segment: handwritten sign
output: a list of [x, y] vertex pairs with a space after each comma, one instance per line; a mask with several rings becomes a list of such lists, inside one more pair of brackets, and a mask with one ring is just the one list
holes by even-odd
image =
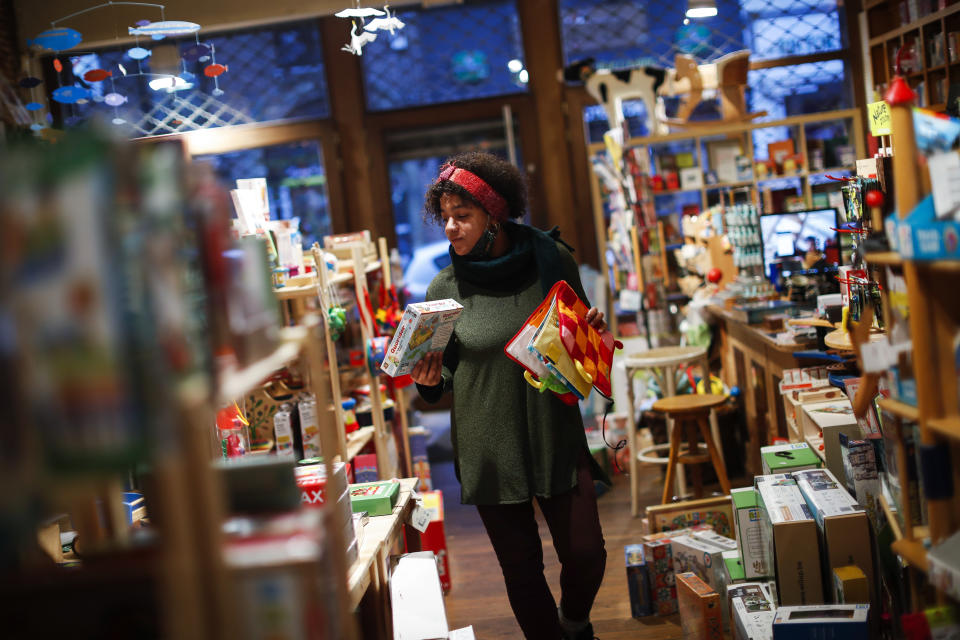
[[881, 101], [867, 104], [868, 110], [868, 118], [871, 135], [876, 136], [882, 136], [891, 135], [891, 116], [889, 106], [885, 101]]

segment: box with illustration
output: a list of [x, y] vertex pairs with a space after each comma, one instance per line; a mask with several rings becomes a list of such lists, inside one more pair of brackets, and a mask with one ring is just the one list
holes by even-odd
[[745, 577], [750, 580], [765, 577], [772, 575], [763, 539], [762, 525], [755, 489], [751, 486], [731, 490], [731, 498], [733, 505], [736, 536]]
[[669, 615], [677, 611], [677, 595], [673, 562], [671, 552], [671, 543], [669, 539], [663, 539], [644, 542], [643, 547], [644, 558], [648, 567], [651, 597], [656, 615]]
[[[678, 536], [670, 538], [671, 551], [675, 573], [693, 572], [713, 588], [719, 589], [722, 581], [723, 561], [721, 556], [724, 551], [735, 550], [737, 546], [735, 541], [729, 539], [711, 532], [716, 538], [708, 541], [702, 538], [691, 536]], [[727, 543], [717, 543], [724, 539]]]
[[654, 604], [651, 597], [650, 580], [650, 571], [645, 559], [642, 544], [631, 544], [624, 547], [627, 578], [632, 617], [639, 618], [654, 615]]
[[849, 400], [844, 399], [840, 401], [827, 402], [804, 405], [801, 414], [801, 426], [805, 438], [813, 438], [822, 437], [823, 452], [825, 459], [825, 465], [840, 481], [845, 481], [846, 475], [844, 470], [842, 454], [839, 439], [841, 433], [846, 434], [849, 439], [861, 439], [861, 429], [853, 412], [852, 406]]
[[445, 299], [412, 304], [406, 308], [384, 358], [381, 368], [388, 376], [397, 377], [411, 373], [415, 364], [429, 352], [443, 351], [452, 334], [455, 323], [464, 307], [452, 299]]

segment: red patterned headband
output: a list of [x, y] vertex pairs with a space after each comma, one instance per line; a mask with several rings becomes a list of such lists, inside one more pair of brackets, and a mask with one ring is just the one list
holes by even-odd
[[449, 180], [459, 185], [467, 190], [496, 221], [505, 221], [508, 217], [508, 207], [505, 199], [493, 189], [490, 185], [477, 175], [465, 169], [449, 164], [443, 167], [436, 181]]

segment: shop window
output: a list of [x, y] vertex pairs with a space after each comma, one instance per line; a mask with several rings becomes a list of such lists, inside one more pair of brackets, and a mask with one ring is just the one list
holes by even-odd
[[[148, 83], [153, 77], [135, 74], [150, 72], [150, 57], [137, 61], [129, 57], [130, 45], [76, 56], [62, 55], [61, 83], [82, 86], [92, 91], [92, 100], [85, 105], [61, 105], [60, 110], [65, 126], [76, 126], [96, 117], [111, 121], [132, 137], [151, 136], [230, 125], [307, 118], [326, 118], [330, 112], [319, 31], [315, 20], [220, 34], [201, 34], [201, 41], [214, 44], [216, 62], [227, 66], [227, 71], [214, 80], [204, 74], [203, 69], [210, 61], [186, 62], [183, 75], [187, 87], [175, 92], [151, 89]], [[87, 83], [82, 79], [85, 72], [98, 67], [112, 72], [113, 79]], [[103, 102], [104, 95], [113, 92], [120, 94], [127, 101], [115, 108]], [[176, 43], [181, 52], [196, 43], [189, 38], [181, 38]], [[158, 43], [140, 42], [141, 47], [150, 49]]]
[[236, 180], [244, 178], [267, 178], [270, 211], [272, 219], [286, 219], [299, 218], [304, 247], [308, 247], [332, 232], [328, 194], [327, 178], [322, 159], [322, 149], [317, 141], [308, 140], [293, 143], [260, 147], [219, 154], [196, 156], [194, 162], [209, 162], [226, 188], [236, 188]]
[[383, 33], [363, 50], [362, 64], [367, 107], [372, 112], [468, 100], [527, 92], [528, 75], [523, 60], [523, 46], [518, 15], [513, 0], [423, 9], [397, 8], [396, 14], [407, 26], [394, 34]]

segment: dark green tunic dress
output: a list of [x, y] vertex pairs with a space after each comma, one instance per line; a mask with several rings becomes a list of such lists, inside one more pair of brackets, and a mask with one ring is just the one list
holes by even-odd
[[[576, 263], [569, 251], [542, 232], [519, 224], [507, 227], [512, 241], [510, 253], [493, 263], [465, 265], [463, 259], [453, 255], [454, 263], [439, 273], [428, 288], [427, 300], [452, 298], [464, 306], [444, 355], [443, 382], [435, 387], [417, 386], [425, 400], [435, 403], [444, 391], [453, 391], [452, 438], [462, 503], [482, 505], [520, 503], [538, 496], [549, 497], [574, 488], [578, 457], [588, 448], [579, 407], [567, 405], [550, 392], [540, 393], [525, 381], [522, 367], [505, 356], [504, 347], [544, 298], [544, 290], [560, 279], [566, 280], [586, 302]], [[609, 482], [591, 459], [594, 477]], [[539, 271], [554, 272], [544, 279]], [[545, 238], [550, 248], [543, 250]]]

